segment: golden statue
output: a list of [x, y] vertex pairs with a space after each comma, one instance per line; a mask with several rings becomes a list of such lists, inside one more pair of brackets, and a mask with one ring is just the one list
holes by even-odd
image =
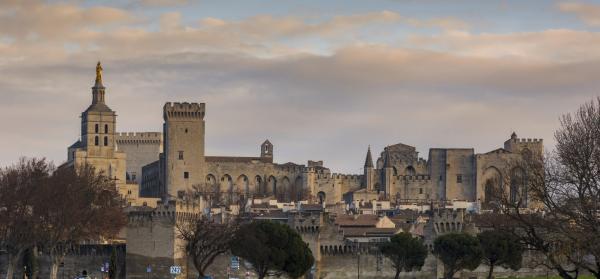
[[102, 84], [102, 69], [103, 71], [101, 64], [99, 60], [96, 67], [96, 84]]

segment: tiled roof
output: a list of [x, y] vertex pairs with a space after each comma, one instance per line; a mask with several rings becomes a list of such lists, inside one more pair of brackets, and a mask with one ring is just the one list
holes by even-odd
[[221, 162], [226, 163], [224, 162], [243, 163], [248, 163], [253, 161], [257, 161], [265, 163], [271, 163], [272, 158], [262, 157], [244, 157], [222, 156], [206, 156], [205, 158], [206, 162]]
[[367, 214], [353, 215], [348, 215], [344, 214], [338, 216], [334, 222], [341, 227], [375, 227], [379, 220], [378, 216], [374, 215]]
[[300, 207], [301, 210], [306, 211], [321, 211], [323, 210], [323, 206], [320, 204], [301, 204]]
[[399, 229], [393, 228], [344, 228], [342, 229], [344, 237], [355, 236], [353, 237], [362, 236], [366, 237], [371, 236], [391, 236], [399, 232]]

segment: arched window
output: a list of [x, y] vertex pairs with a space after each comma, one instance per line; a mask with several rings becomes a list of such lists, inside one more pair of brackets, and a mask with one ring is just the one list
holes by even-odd
[[108, 146], [108, 138], [106, 135], [104, 138], [104, 146]]
[[104, 129], [104, 133], [108, 134], [108, 124], [105, 124]]
[[99, 137], [97, 136], [95, 136], [94, 142], [95, 146], [98, 146], [99, 144]]
[[95, 133], [98, 133], [99, 131], [99, 125], [97, 124], [95, 124]]

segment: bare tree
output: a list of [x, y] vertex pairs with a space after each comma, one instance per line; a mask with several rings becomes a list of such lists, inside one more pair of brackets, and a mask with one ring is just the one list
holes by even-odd
[[504, 172], [504, 179], [496, 183], [496, 188], [493, 192], [494, 199], [498, 201], [497, 210], [505, 214], [507, 224], [504, 229], [510, 228], [529, 247], [543, 254], [546, 259], [542, 264], [555, 270], [562, 278], [576, 278], [581, 271], [586, 271], [600, 278], [600, 198], [600, 97], [593, 102], [586, 103], [574, 114], [566, 114], [561, 119], [561, 127], [555, 132], [556, 150], [544, 155], [536, 153], [529, 157], [512, 161]]
[[31, 248], [35, 245], [37, 219], [33, 211], [35, 195], [40, 188], [42, 184], [46, 183], [53, 166], [45, 161], [45, 159], [29, 159], [21, 158], [17, 164], [0, 170], [0, 238], [1, 244], [6, 250], [8, 254], [8, 265], [6, 278], [13, 278], [13, 274], [16, 270], [16, 265], [20, 260], [25, 250]]
[[177, 228], [179, 232], [179, 236], [185, 243], [185, 253], [191, 258], [196, 269], [201, 277], [205, 276], [206, 271], [218, 256], [227, 253], [230, 248], [230, 242], [233, 238], [238, 228], [237, 221], [233, 219], [226, 223], [218, 223], [211, 219], [200, 214], [197, 214], [189, 220], [177, 223]]
[[50, 278], [57, 278], [58, 264], [62, 262], [69, 249], [74, 245], [86, 240], [99, 240], [108, 239], [115, 236], [126, 223], [125, 216], [123, 212], [123, 202], [119, 196], [114, 181], [100, 172], [96, 172], [92, 166], [83, 166], [79, 168], [60, 168], [56, 170], [38, 193], [34, 209], [35, 214], [39, 217], [39, 224], [40, 244], [51, 256], [51, 269]]

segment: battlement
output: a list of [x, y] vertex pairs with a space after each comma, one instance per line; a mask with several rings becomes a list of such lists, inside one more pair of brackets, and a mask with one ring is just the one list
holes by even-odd
[[176, 103], [166, 102], [163, 108], [163, 117], [165, 121], [172, 119], [203, 119], [205, 115], [205, 103], [194, 103], [182, 102], [184, 103], [174, 102]]
[[398, 178], [401, 179], [408, 181], [430, 181], [431, 179], [430, 175], [399, 175]]
[[543, 139], [529, 138], [516, 138], [518, 139], [514, 139], [516, 143], [543, 143]]
[[158, 132], [119, 132], [115, 134], [116, 138], [117, 144], [160, 144], [162, 141], [162, 133]]
[[363, 176], [364, 175], [353, 174], [349, 174], [329, 173], [321, 173], [317, 174], [317, 179], [328, 180], [333, 180], [352, 181], [361, 181]]

